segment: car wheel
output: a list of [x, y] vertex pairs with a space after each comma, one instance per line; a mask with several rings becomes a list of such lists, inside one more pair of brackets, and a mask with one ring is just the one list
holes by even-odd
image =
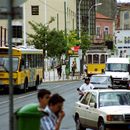
[[75, 116], [76, 128], [76, 130], [85, 130], [87, 129], [83, 127], [80, 122], [79, 116]]
[[106, 130], [106, 129], [103, 119], [100, 119], [98, 123], [98, 130]]

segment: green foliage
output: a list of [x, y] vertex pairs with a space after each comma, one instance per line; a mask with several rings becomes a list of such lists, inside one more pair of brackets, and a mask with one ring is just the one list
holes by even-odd
[[28, 34], [28, 36], [30, 40], [29, 39], [29, 44], [31, 44], [35, 46], [35, 47], [39, 49], [43, 49], [44, 51], [47, 50], [47, 55], [51, 57], [59, 57], [65, 52], [66, 46], [66, 42], [64, 38], [64, 33], [62, 31], [58, 31], [54, 29], [52, 30], [49, 29], [49, 25], [54, 19], [52, 18], [48, 23], [48, 25], [46, 26], [40, 23], [29, 22], [29, 23], [34, 31], [34, 33], [32, 34]]
[[83, 54], [85, 54], [86, 50], [88, 50], [91, 44], [91, 39], [89, 35], [85, 32], [82, 32], [81, 36], [81, 40], [80, 47], [82, 50]]
[[41, 48], [46, 49], [45, 44], [46, 39], [47, 41], [46, 37], [48, 34], [49, 29], [48, 26], [46, 26], [40, 23], [39, 25], [39, 23], [29, 22], [29, 23], [31, 26], [34, 32], [33, 34], [28, 34], [29, 40], [29, 44], [33, 45], [38, 49], [43, 49]]
[[80, 44], [80, 39], [79, 41], [78, 35], [76, 31], [70, 31], [67, 36], [67, 47], [70, 49], [72, 47]]
[[54, 29], [49, 32], [47, 37], [48, 37], [47, 47], [48, 51], [48, 56], [52, 57], [56, 56], [60, 58], [60, 57], [64, 52], [65, 54], [66, 42], [64, 38], [64, 34], [63, 31], [58, 31]]
[[88, 50], [88, 47], [89, 49], [91, 43], [91, 39], [89, 35], [85, 32], [82, 32], [81, 35], [81, 39], [79, 39], [78, 34], [78, 32], [76, 31], [70, 31], [67, 37], [67, 45], [68, 49], [69, 49], [74, 46], [79, 45], [82, 50], [82, 51], [85, 55], [86, 50]]

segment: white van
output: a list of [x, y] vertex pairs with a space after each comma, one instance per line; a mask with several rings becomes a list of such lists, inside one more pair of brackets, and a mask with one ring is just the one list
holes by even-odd
[[113, 80], [113, 84], [114, 84], [120, 87], [128, 87], [128, 81], [130, 78], [130, 59], [128, 58], [120, 58], [115, 57], [113, 58], [108, 58], [106, 63], [105, 74], [111, 76], [112, 76]]

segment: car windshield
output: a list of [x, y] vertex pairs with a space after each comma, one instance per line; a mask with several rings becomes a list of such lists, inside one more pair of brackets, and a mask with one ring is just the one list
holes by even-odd
[[[7, 71], [8, 72], [10, 68], [9, 63], [9, 58], [7, 57], [0, 57], [0, 71]], [[14, 72], [18, 70], [18, 58], [14, 57], [12, 58], [13, 66], [12, 71]]]
[[109, 106], [114, 106], [119, 105], [117, 106], [126, 105], [130, 105], [130, 92], [101, 92], [99, 95], [99, 105], [100, 107]]
[[90, 82], [93, 84], [106, 84], [107, 82], [108, 77], [106, 76], [92, 76]]
[[128, 64], [123, 64], [119, 63], [121, 64], [117, 63], [119, 64], [115, 63], [109, 63], [107, 64], [106, 65], [106, 71], [120, 72], [127, 72], [128, 70]]

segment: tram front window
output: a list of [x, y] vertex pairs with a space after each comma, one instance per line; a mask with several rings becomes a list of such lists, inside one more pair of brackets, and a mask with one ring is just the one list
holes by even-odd
[[88, 55], [88, 64], [92, 64], [92, 55]]
[[100, 63], [105, 63], [105, 55], [101, 55]]
[[99, 62], [99, 55], [95, 54], [94, 56], [93, 54], [93, 63], [94, 63], [98, 64]]

